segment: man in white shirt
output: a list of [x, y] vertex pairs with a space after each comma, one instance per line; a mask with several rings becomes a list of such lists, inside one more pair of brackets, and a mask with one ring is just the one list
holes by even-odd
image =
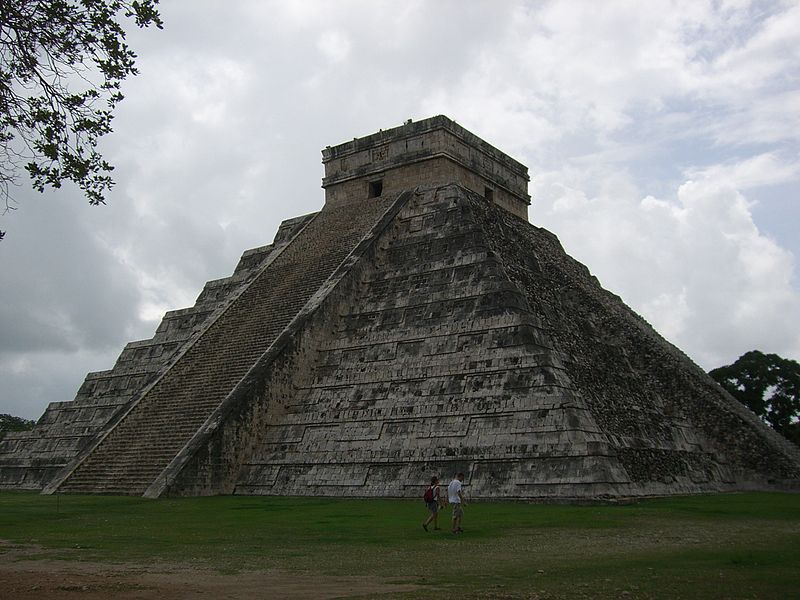
[[462, 484], [464, 480], [464, 473], [460, 471], [448, 486], [448, 500], [452, 507], [453, 511], [452, 522], [453, 522], [452, 529], [453, 533], [462, 533], [461, 522], [463, 514], [463, 508], [466, 504], [462, 491]]

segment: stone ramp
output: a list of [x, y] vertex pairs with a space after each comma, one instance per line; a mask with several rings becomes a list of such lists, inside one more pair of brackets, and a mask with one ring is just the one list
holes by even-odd
[[241, 293], [151, 387], [145, 391], [129, 412], [84, 458], [69, 466], [46, 490], [76, 493], [142, 494], [153, 482], [216, 408], [371, 228], [391, 204], [393, 198], [376, 198], [357, 206], [327, 207], [305, 226], [281, 253], [274, 257]]

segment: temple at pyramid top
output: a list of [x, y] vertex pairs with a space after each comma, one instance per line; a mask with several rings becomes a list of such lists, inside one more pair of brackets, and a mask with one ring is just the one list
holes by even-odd
[[527, 167], [444, 116], [440, 115], [416, 122], [409, 120], [403, 125], [327, 148], [322, 151], [325, 175], [323, 182], [326, 204], [337, 205], [359, 201], [367, 198], [395, 194], [406, 189], [437, 184], [457, 183], [525, 220], [530, 199], [527, 189], [529, 178]]

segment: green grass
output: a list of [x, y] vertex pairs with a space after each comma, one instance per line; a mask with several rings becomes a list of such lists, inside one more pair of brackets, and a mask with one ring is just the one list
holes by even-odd
[[468, 598], [734, 598], [781, 599], [800, 598], [800, 494], [751, 493], [650, 500], [622, 506], [568, 506], [503, 503], [469, 505], [465, 512], [465, 534], [457, 537], [447, 533], [448, 510], [442, 514], [443, 531], [425, 533], [420, 525], [426, 514], [422, 501], [220, 497], [152, 501], [136, 498], [93, 496], [50, 496], [0, 492], [0, 539], [8, 542], [0, 551], [10, 553], [9, 544], [25, 547], [32, 557], [136, 563], [168, 563], [210, 567], [225, 572], [255, 569], [275, 569], [335, 575], [369, 575], [421, 585], [420, 590], [400, 597], [423, 597], [444, 592]]

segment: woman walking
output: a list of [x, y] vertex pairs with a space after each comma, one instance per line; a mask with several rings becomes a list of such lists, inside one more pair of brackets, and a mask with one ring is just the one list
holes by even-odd
[[441, 499], [439, 485], [439, 479], [435, 476], [431, 478], [430, 486], [424, 494], [424, 498], [427, 508], [430, 513], [427, 519], [422, 525], [423, 528], [427, 533], [428, 529], [428, 525], [433, 521], [434, 530], [439, 530], [438, 521], [438, 513], [441, 503]]

